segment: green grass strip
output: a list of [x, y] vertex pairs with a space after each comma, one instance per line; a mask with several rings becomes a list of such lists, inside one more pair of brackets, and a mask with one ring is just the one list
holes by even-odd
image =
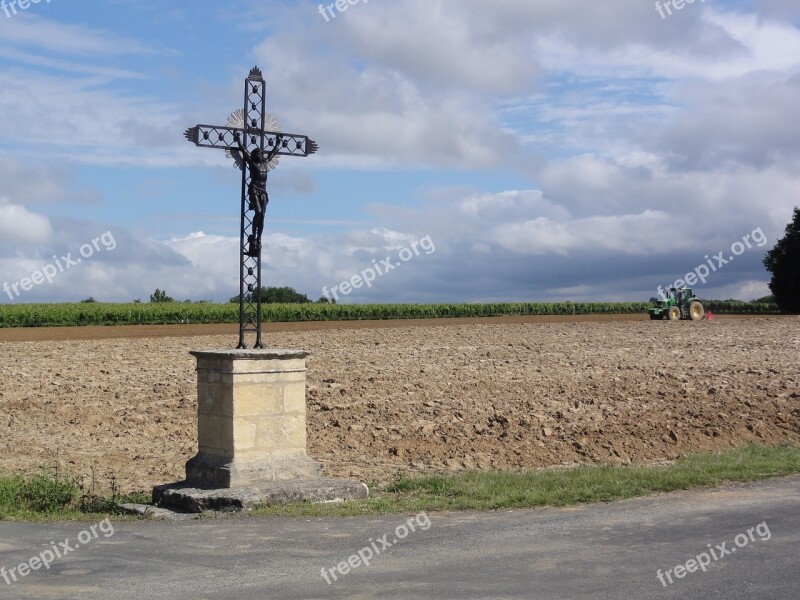
[[99, 496], [83, 488], [80, 479], [51, 469], [43, 469], [40, 473], [30, 476], [0, 476], [0, 520], [46, 521], [57, 520], [94, 520], [98, 515], [113, 516], [121, 516], [122, 512], [118, 505], [128, 502], [149, 502], [149, 496], [142, 494], [122, 495], [115, 493], [108, 497]]
[[591, 466], [530, 472], [470, 472], [399, 479], [396, 483], [372, 490], [372, 498], [335, 505], [296, 505], [285, 507], [261, 507], [254, 514], [300, 516], [342, 516], [388, 514], [424, 511], [491, 510], [552, 506], [558, 507], [597, 502], [607, 502], [657, 493], [713, 486], [728, 482], [748, 482], [800, 473], [800, 448], [789, 446], [770, 447], [751, 446], [718, 454], [700, 454], [683, 458], [667, 466]]
[[[588, 503], [607, 502], [665, 492], [715, 486], [729, 482], [752, 482], [769, 478], [800, 474], [800, 446], [749, 447], [713, 454], [699, 454], [682, 458], [667, 466], [594, 466], [527, 472], [466, 472], [449, 475], [433, 475], [421, 477], [403, 477], [388, 485], [371, 485], [371, 498], [338, 504], [316, 504], [304, 503], [287, 506], [256, 508], [251, 514], [255, 516], [293, 516], [298, 517], [379, 515], [444, 511], [512, 509], [550, 506], [559, 507]], [[126, 502], [149, 503], [147, 493], [104, 498], [82, 492], [78, 480], [47, 471], [32, 477], [0, 477], [0, 520], [52, 521], [57, 520], [97, 520], [106, 516], [121, 516], [119, 505]]]

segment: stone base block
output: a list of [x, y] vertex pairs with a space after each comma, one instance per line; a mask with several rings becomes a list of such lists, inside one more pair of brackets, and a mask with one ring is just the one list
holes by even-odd
[[317, 479], [321, 473], [319, 463], [303, 453], [293, 456], [279, 456], [254, 460], [233, 459], [200, 453], [186, 463], [186, 479], [196, 487], [209, 489], [254, 486], [280, 481], [295, 479]]
[[366, 484], [354, 481], [331, 479], [307, 479], [303, 480], [278, 481], [263, 485], [237, 488], [213, 489], [199, 489], [186, 482], [154, 487], [153, 493], [153, 504], [157, 507], [194, 513], [200, 513], [206, 511], [233, 512], [247, 510], [263, 505], [273, 506], [304, 502], [322, 503], [367, 498], [369, 493]]

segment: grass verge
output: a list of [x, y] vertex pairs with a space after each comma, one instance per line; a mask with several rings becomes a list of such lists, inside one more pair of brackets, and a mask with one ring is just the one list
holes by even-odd
[[111, 496], [101, 496], [94, 493], [93, 489], [84, 488], [81, 479], [63, 473], [58, 470], [44, 469], [41, 473], [31, 476], [0, 476], [0, 520], [48, 521], [57, 520], [83, 520], [96, 519], [102, 516], [119, 516], [123, 514], [120, 505], [127, 502], [138, 502], [149, 503], [150, 497], [143, 494], [123, 495], [119, 494], [113, 481]]
[[[251, 512], [252, 516], [292, 516], [299, 517], [375, 515], [442, 511], [489, 510], [573, 505], [596, 502], [606, 502], [658, 493], [714, 486], [728, 482], [750, 482], [776, 477], [800, 474], [800, 447], [788, 446], [767, 447], [750, 446], [714, 454], [699, 454], [683, 458], [668, 466], [590, 466], [561, 470], [546, 470], [530, 472], [468, 472], [450, 475], [401, 478], [391, 484], [371, 486], [371, 498], [338, 504], [300, 504], [278, 507], [260, 507]], [[100, 497], [83, 489], [79, 480], [50, 470], [31, 477], [0, 477], [0, 520], [52, 521], [57, 520], [94, 520], [122, 515], [119, 505], [127, 502], [149, 504], [149, 496], [142, 494], [123, 496], [115, 491], [110, 497]]]
[[392, 484], [373, 488], [369, 499], [330, 505], [302, 504], [280, 507], [262, 507], [253, 511], [253, 515], [290, 516], [345, 516], [408, 513], [432, 511], [488, 510], [572, 505], [596, 502], [607, 502], [657, 493], [713, 486], [728, 482], [749, 482], [800, 473], [800, 448], [789, 446], [768, 447], [751, 446], [716, 454], [700, 454], [682, 458], [669, 466], [591, 466], [560, 470], [547, 470], [531, 472], [469, 472], [451, 475], [402, 478]]

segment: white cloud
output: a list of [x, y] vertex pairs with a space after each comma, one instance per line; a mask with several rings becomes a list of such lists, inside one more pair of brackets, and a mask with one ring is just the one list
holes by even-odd
[[493, 228], [490, 237], [497, 245], [517, 254], [546, 255], [552, 253], [567, 255], [576, 250], [606, 253], [621, 253], [639, 256], [663, 253], [662, 247], [653, 243], [653, 240], [674, 238], [671, 228], [675, 226], [666, 213], [648, 210], [640, 214], [592, 217], [565, 222], [559, 222], [541, 217], [521, 223], [500, 224]]
[[[299, 213], [272, 224], [265, 239], [265, 284], [292, 285], [313, 296], [428, 233], [438, 245], [436, 254], [408, 265], [352, 300], [456, 300], [650, 296], [656, 284], [670, 281], [758, 226], [776, 240], [800, 195], [800, 30], [786, 19], [798, 14], [792, 2], [763, 0], [758, 11], [720, 9], [718, 3], [696, 3], [663, 21], [650, 3], [638, 1], [508, 0], [490, 5], [483, 0], [409, 0], [403, 3], [364, 3], [326, 24], [310, 3], [262, 7], [280, 17], [282, 26], [266, 33], [251, 51], [270, 79], [270, 106], [287, 130], [310, 131], [323, 148], [312, 168], [328, 170], [337, 181], [314, 180], [302, 172], [282, 181], [290, 189], [326, 193], [346, 179], [348, 168], [407, 173], [417, 181], [449, 181], [449, 188], [432, 183], [404, 203], [371, 205], [367, 215], [344, 213], [336, 233], [298, 235], [287, 222], [314, 221]], [[47, 203], [120, 202], [114, 186], [76, 191], [70, 164], [164, 166], [224, 164], [222, 153], [198, 153], [179, 137], [192, 120], [183, 114], [210, 108], [185, 107], [137, 88], [136, 74], [120, 67], [122, 52], [149, 52], [140, 41], [115, 42], [115, 32], [29, 19], [0, 44], [0, 54], [17, 65], [0, 67], [0, 132], [16, 158], [2, 162], [0, 232], [6, 244], [0, 269], [14, 277], [104, 228], [85, 221], [56, 221], [30, 208]], [[238, 239], [191, 231], [187, 229], [162, 242], [146, 232], [117, 231], [121, 247], [36, 294], [122, 298], [145, 297], [158, 286], [178, 298], [226, 298], [237, 293]], [[721, 295], [763, 295], [765, 278], [758, 250], [716, 275], [707, 289]], [[182, 189], [180, 175], [163, 169], [158, 188]], [[25, 164], [45, 144], [49, 151], [45, 166]], [[241, 80], [231, 77], [231, 97], [239, 97]]]
[[432, 0], [408, 0], [402, 3], [387, 3], [350, 11], [347, 17], [336, 23], [338, 28], [325, 28], [331, 44], [354, 56], [369, 56], [371, 63], [387, 71], [410, 77], [425, 90], [451, 88], [495, 95], [516, 94], [530, 89], [539, 69], [531, 54], [531, 40], [524, 31], [499, 33], [484, 30], [496, 8], [488, 12], [484, 3], [478, 13], [470, 3]]
[[[697, 6], [686, 8], [697, 11], [695, 17], [703, 15], [691, 44], [675, 44], [675, 40], [634, 40], [629, 37], [621, 37], [612, 47], [590, 51], [585, 42], [566, 35], [560, 31], [540, 36], [537, 40], [537, 54], [545, 68], [587, 77], [622, 78], [658, 77], [671, 80], [693, 78], [711, 81], [722, 81], [760, 71], [792, 69], [800, 63], [800, 30], [785, 22], [759, 19], [756, 14], [745, 14]], [[699, 42], [705, 43], [706, 48], [698, 47]]]
[[81, 188], [75, 189], [75, 178], [73, 170], [65, 164], [53, 164], [43, 169], [41, 163], [35, 164], [9, 153], [0, 152], [0, 194], [5, 197], [7, 202], [27, 206], [49, 204], [99, 204], [102, 200], [101, 195], [97, 190]]
[[15, 19], [12, 26], [4, 28], [2, 43], [17, 47], [21, 46], [30, 47], [63, 55], [83, 56], [89, 57], [127, 55], [132, 54], [149, 54], [158, 51], [154, 46], [120, 36], [117, 32], [105, 31], [78, 24], [69, 24], [53, 21], [28, 12], [23, 19]]
[[188, 147], [178, 134], [182, 124], [169, 106], [161, 102], [128, 96], [109, 89], [106, 81], [90, 78], [79, 78], [0, 70], [0, 127], [7, 142], [16, 142], [34, 150], [48, 147], [46, 158], [52, 160], [57, 152], [75, 162], [90, 162], [94, 164], [180, 164], [175, 149], [181, 142]]
[[717, 292], [717, 297], [725, 299], [735, 299], [752, 300], [765, 297], [771, 294], [768, 284], [764, 281], [750, 280], [746, 280], [721, 288]]
[[5, 244], [34, 244], [44, 242], [52, 235], [52, 228], [48, 219], [42, 215], [30, 212], [24, 207], [11, 204], [0, 197], [0, 240]]

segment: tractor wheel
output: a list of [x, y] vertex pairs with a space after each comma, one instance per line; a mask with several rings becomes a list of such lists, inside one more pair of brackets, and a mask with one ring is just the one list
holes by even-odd
[[678, 306], [671, 306], [668, 312], [668, 319], [672, 321], [677, 321], [681, 319], [681, 312]]
[[691, 301], [689, 308], [689, 313], [691, 320], [695, 321], [702, 320], [705, 315], [704, 306], [698, 301]]

